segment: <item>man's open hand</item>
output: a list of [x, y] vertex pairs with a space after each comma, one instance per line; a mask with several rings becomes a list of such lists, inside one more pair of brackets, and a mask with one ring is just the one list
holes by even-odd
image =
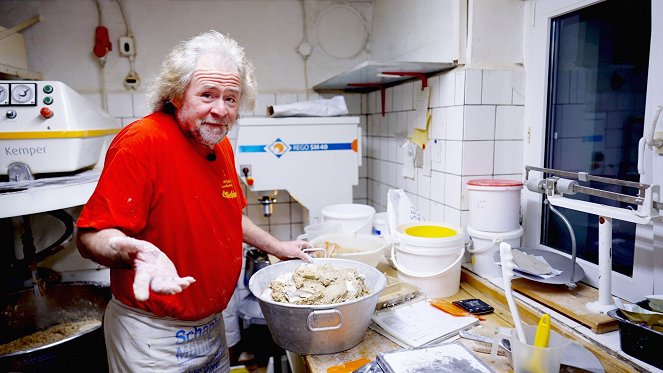
[[114, 237], [110, 239], [110, 244], [118, 250], [127, 253], [133, 261], [133, 267], [135, 271], [135, 275], [133, 287], [134, 294], [137, 300], [142, 301], [149, 299], [149, 293], [150, 287], [155, 293], [164, 294], [175, 294], [181, 292], [196, 280], [192, 277], [180, 277], [172, 261], [160, 250], [155, 246], [147, 241], [139, 240], [129, 237]]

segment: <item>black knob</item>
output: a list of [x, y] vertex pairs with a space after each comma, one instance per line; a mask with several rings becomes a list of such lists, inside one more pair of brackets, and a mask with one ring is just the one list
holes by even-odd
[[6, 117], [9, 119], [13, 119], [17, 117], [17, 112], [14, 110], [8, 110], [6, 113]]

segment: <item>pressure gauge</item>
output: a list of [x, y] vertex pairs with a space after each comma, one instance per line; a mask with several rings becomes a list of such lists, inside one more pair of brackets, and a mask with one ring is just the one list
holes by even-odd
[[11, 96], [12, 102], [13, 104], [32, 105], [36, 103], [35, 98], [35, 89], [34, 84], [19, 84], [15, 85], [12, 85]]
[[0, 84], [0, 105], [3, 105], [8, 104], [8, 87], [9, 86]]

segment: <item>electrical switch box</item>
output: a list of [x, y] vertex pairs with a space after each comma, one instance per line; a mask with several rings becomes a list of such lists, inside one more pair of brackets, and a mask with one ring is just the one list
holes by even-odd
[[119, 51], [122, 57], [123, 56], [128, 57], [135, 56], [136, 53], [135, 48], [135, 41], [133, 37], [131, 36], [124, 36], [119, 38], [119, 42], [120, 46]]

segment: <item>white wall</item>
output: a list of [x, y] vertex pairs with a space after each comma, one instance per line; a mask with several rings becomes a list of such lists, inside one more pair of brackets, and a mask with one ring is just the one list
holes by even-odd
[[375, 0], [371, 50], [374, 60], [382, 62], [402, 61], [427, 62], [451, 62], [460, 58], [460, 48], [458, 44], [459, 24], [458, 26], [460, 0], [412, 0], [405, 2], [398, 0]]
[[[135, 69], [144, 82], [149, 81], [155, 74], [165, 54], [179, 41], [210, 29], [229, 34], [245, 47], [249, 58], [255, 63], [258, 82], [262, 91], [296, 92], [305, 90], [304, 61], [295, 49], [303, 39], [304, 19], [300, 2], [296, 0], [268, 0], [218, 1], [193, 0], [181, 1], [147, 0], [122, 0], [126, 15], [136, 39], [137, 49]], [[93, 0], [3, 0], [0, 4], [0, 25], [10, 27], [39, 13], [44, 20], [23, 31], [28, 52], [28, 62], [31, 70], [42, 72], [46, 80], [60, 80], [82, 93], [97, 92], [99, 88], [97, 64], [92, 54], [95, 28], [98, 24], [97, 9]], [[367, 56], [361, 53], [353, 59], [341, 60], [328, 56], [316, 45], [315, 30], [316, 16], [334, 1], [306, 0], [308, 38], [314, 47], [310, 60], [309, 80], [314, 84], [366, 60]], [[125, 27], [117, 1], [111, 0], [100, 0], [103, 23], [108, 28], [113, 47], [104, 70], [108, 92], [125, 92], [122, 82], [129, 70], [128, 58], [119, 56], [117, 38], [125, 34]], [[350, 4], [371, 21], [371, 1], [359, 0]], [[334, 66], [331, 72], [328, 66]]]
[[468, 9], [468, 24], [467, 57], [466, 66], [476, 68], [510, 68], [523, 63], [523, 22], [526, 18], [524, 11], [526, 1], [516, 0], [487, 1], [483, 0], [469, 0]]

